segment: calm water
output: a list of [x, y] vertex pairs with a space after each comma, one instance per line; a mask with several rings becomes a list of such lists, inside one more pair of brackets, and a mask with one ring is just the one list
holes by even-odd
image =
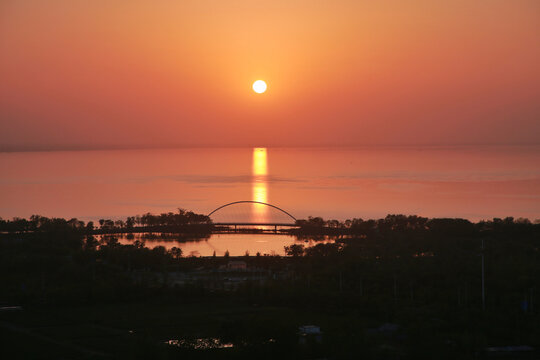
[[[246, 250], [252, 256], [256, 255], [258, 251], [262, 255], [285, 255], [284, 247], [293, 244], [300, 244], [307, 247], [315, 245], [319, 243], [327, 243], [335, 241], [328, 237], [317, 240], [299, 240], [294, 236], [279, 234], [213, 234], [207, 238], [175, 240], [179, 236], [172, 234], [165, 234], [164, 238], [161, 238], [161, 234], [147, 234], [135, 233], [131, 239], [125, 234], [116, 234], [115, 236], [121, 244], [133, 244], [135, 240], [143, 241], [146, 247], [151, 248], [162, 246], [169, 250], [174, 247], [182, 249], [183, 256], [212, 256], [215, 251], [216, 256], [224, 256], [227, 250], [231, 256], [241, 256], [246, 254]], [[102, 237], [98, 236], [99, 241]]]
[[[9, 218], [15, 216], [26, 217], [36, 213], [46, 216], [77, 217], [82, 219], [119, 218], [142, 213], [174, 211], [178, 206], [205, 214], [225, 203], [240, 200], [257, 200], [278, 205], [298, 218], [314, 215], [338, 219], [357, 217], [378, 218], [390, 213], [416, 214], [431, 217], [462, 217], [475, 220], [506, 216], [540, 218], [540, 147], [390, 148], [334, 149], [194, 149], [0, 153], [0, 217]], [[268, 209], [253, 206], [249, 214], [235, 214], [234, 210], [216, 215], [225, 217], [250, 216], [251, 220], [269, 218]]]

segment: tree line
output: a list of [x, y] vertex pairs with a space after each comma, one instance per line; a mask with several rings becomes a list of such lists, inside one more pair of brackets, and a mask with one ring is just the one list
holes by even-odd
[[[360, 218], [348, 219], [344, 221], [334, 220], [326, 220], [321, 217], [314, 217], [310, 216], [306, 219], [297, 220], [295, 224], [299, 227], [290, 231], [294, 234], [334, 234], [339, 235], [356, 234], [374, 234], [392, 231], [410, 232], [433, 231], [469, 234], [480, 231], [486, 231], [503, 228], [510, 226], [529, 226], [534, 224], [528, 219], [524, 218], [513, 219], [513, 217], [499, 218], [494, 218], [491, 220], [484, 220], [474, 223], [466, 219], [456, 218], [432, 218], [422, 217], [414, 215], [410, 216], [399, 214], [389, 214], [385, 218], [364, 220]], [[535, 220], [535, 224], [540, 224], [540, 220]]]
[[85, 222], [76, 218], [67, 219], [59, 218], [50, 218], [38, 215], [32, 215], [28, 219], [16, 217], [11, 220], [5, 220], [0, 217], [0, 232], [47, 232], [72, 231], [89, 233], [95, 231], [108, 232], [125, 231], [130, 231], [140, 228], [154, 228], [158, 227], [181, 228], [191, 226], [196, 226], [201, 228], [208, 227], [213, 223], [208, 216], [189, 211], [179, 208], [176, 213], [171, 212], [158, 214], [147, 213], [142, 215], [131, 216], [123, 220], [101, 219], [96, 223], [92, 221]]
[[[497, 218], [490, 220], [484, 220], [474, 223], [466, 219], [454, 218], [430, 218], [426, 217], [388, 214], [385, 218], [365, 220], [358, 218], [348, 219], [344, 221], [334, 220], [326, 220], [321, 217], [310, 216], [306, 219], [301, 219], [296, 221], [297, 228], [289, 230], [290, 234], [299, 236], [306, 235], [365, 235], [391, 231], [419, 232], [426, 231], [437, 231], [466, 234], [497, 229], [502, 229], [509, 226], [531, 226], [540, 223], [540, 220], [535, 220], [534, 224], [529, 219], [508, 217], [503, 219]], [[0, 232], [45, 232], [74, 231], [86, 233], [99, 232], [103, 233], [112, 232], [131, 231], [145, 229], [157, 230], [180, 229], [188, 227], [197, 227], [201, 229], [211, 230], [213, 227], [211, 218], [206, 215], [199, 214], [179, 208], [176, 213], [171, 212], [156, 214], [146, 213], [142, 215], [130, 216], [124, 220], [120, 219], [115, 220], [102, 218], [96, 223], [92, 221], [85, 222], [76, 218], [67, 219], [34, 215], [27, 219], [15, 217], [11, 220], [0, 219]]]

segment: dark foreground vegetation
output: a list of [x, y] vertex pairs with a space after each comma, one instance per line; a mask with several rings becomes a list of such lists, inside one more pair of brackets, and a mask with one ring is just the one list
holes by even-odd
[[[413, 216], [391, 216], [378, 220], [329, 223], [319, 218], [309, 218], [295, 230], [300, 240], [310, 234], [335, 234], [336, 242], [306, 247], [300, 242], [285, 249], [289, 256], [199, 257], [184, 257], [179, 249], [145, 248], [143, 242], [120, 246], [112, 229], [162, 226], [188, 229], [190, 225], [212, 227], [207, 219], [180, 211], [178, 216], [159, 222], [107, 223], [105, 219], [98, 229], [79, 221], [38, 217], [0, 222], [0, 318], [1, 358], [160, 359], [208, 358], [229, 359], [321, 358], [418, 359], [539, 358], [535, 349], [540, 349], [540, 283], [540, 225], [523, 219], [497, 219], [475, 223], [460, 219], [429, 219]], [[318, 325], [323, 334], [299, 334], [299, 326]], [[484, 262], [485, 300], [482, 296], [482, 258]], [[110, 234], [96, 239], [95, 231], [103, 233], [109, 225]]]

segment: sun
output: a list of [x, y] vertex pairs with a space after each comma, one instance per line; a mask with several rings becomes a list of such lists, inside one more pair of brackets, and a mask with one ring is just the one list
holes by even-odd
[[265, 92], [267, 88], [267, 84], [262, 80], [257, 80], [253, 83], [252, 87], [255, 92], [259, 94], [261, 94]]

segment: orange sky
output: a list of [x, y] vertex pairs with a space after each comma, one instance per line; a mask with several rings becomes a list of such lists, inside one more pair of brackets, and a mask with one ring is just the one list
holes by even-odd
[[[131, 146], [283, 146], [310, 145], [540, 143], [540, 4], [539, 0], [389, 1], [233, 1], [211, 0], [175, 1], [143, 1], [3, 0], [0, 5], [0, 149], [14, 149]], [[268, 92], [258, 96], [250, 88], [256, 78], [268, 82]]]

